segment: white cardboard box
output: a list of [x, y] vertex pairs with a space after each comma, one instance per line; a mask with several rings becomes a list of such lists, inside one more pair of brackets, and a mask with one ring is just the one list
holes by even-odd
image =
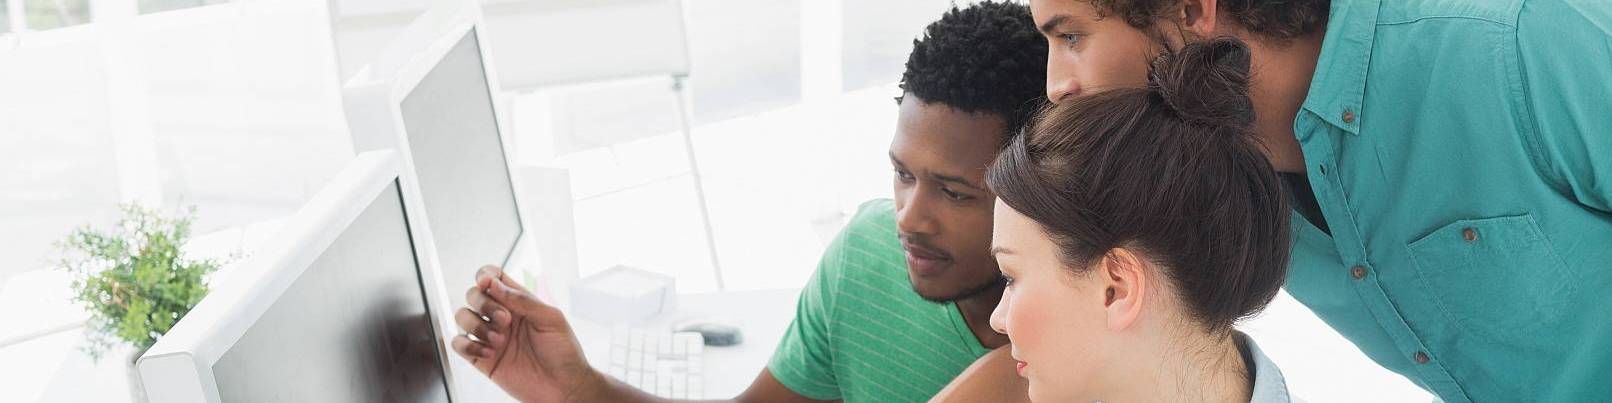
[[674, 310], [676, 295], [674, 277], [623, 266], [616, 266], [583, 279], [571, 288], [571, 306], [574, 313], [580, 318], [604, 324], [634, 324]]

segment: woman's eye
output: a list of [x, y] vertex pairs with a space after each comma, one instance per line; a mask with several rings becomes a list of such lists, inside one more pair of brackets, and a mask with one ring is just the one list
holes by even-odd
[[915, 177], [909, 173], [901, 170], [896, 170], [895, 172], [900, 179], [904, 182], [910, 182], [916, 179]]

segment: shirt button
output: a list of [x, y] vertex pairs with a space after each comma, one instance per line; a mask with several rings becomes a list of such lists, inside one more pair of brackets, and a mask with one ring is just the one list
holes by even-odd
[[1424, 352], [1419, 352], [1414, 353], [1414, 359], [1416, 363], [1420, 364], [1424, 364], [1428, 363], [1430, 359], [1428, 355]]
[[1364, 278], [1366, 274], [1366, 269], [1361, 266], [1353, 266], [1350, 271], [1351, 275], [1354, 279], [1359, 280]]
[[1342, 120], [1346, 123], [1353, 123], [1355, 119], [1355, 114], [1351, 111], [1345, 110], [1342, 115]]
[[1462, 236], [1466, 241], [1471, 242], [1478, 240], [1478, 234], [1476, 230], [1472, 228], [1465, 228], [1462, 232]]

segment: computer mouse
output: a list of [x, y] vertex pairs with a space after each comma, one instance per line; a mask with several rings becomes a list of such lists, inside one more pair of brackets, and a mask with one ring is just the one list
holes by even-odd
[[686, 332], [696, 332], [702, 335], [705, 346], [714, 346], [719, 347], [736, 345], [742, 343], [742, 333], [738, 327], [724, 324], [708, 322], [699, 322], [684, 326], [677, 331]]

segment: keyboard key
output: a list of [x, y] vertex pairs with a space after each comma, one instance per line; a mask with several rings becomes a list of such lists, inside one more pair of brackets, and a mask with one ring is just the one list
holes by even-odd
[[671, 377], [659, 377], [656, 383], [656, 395], [663, 397], [672, 397], [673, 382]]
[[610, 352], [608, 373], [627, 384], [657, 396], [684, 399], [703, 399], [703, 340], [698, 333], [689, 332], [669, 333], [619, 327], [613, 331]]

